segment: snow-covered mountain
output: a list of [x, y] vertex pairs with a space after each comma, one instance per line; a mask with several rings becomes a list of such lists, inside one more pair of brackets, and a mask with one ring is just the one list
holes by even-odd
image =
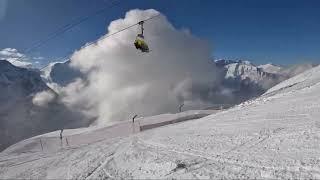
[[[15, 142], [28, 137], [47, 132], [66, 126], [72, 122], [76, 121], [79, 116], [74, 113], [69, 111], [59, 100], [58, 95], [43, 82], [38, 70], [17, 67], [5, 60], [0, 60], [0, 136], [0, 150]], [[39, 106], [36, 102], [39, 101], [43, 101], [43, 96], [39, 99], [38, 95], [42, 92], [45, 92], [51, 96], [50, 101], [46, 102], [47, 104], [43, 106]], [[80, 118], [79, 123], [74, 123], [75, 127], [79, 127], [83, 123]]]
[[0, 84], [1, 92], [0, 97], [3, 98], [14, 98], [18, 96], [26, 96], [31, 94], [49, 89], [45, 83], [42, 80], [38, 72], [34, 70], [30, 69], [21, 68], [13, 65], [7, 61], [3, 60], [0, 60]]
[[[247, 100], [258, 96], [264, 93], [268, 89], [281, 81], [286, 79], [286, 77], [283, 77], [282, 74], [276, 74], [268, 72], [262, 67], [257, 66], [252, 63], [248, 61], [238, 60], [230, 60], [220, 59], [214, 61], [216, 66], [222, 71], [224, 79], [222, 81], [221, 88], [228, 89], [231, 93], [232, 99], [227, 102], [230, 104], [237, 104]], [[229, 99], [227, 97], [223, 99]]]
[[[115, 127], [118, 136], [111, 136], [96, 128], [78, 130], [78, 134], [68, 133], [64, 136], [63, 149], [59, 143], [59, 132], [36, 137], [19, 143], [0, 154], [0, 176], [6, 179], [15, 178], [50, 179], [104, 179], [108, 178], [159, 179], [218, 179], [222, 178], [233, 179], [245, 178], [250, 179], [318, 179], [320, 175], [320, 165], [319, 161], [320, 151], [320, 110], [320, 65], [285, 81], [273, 87], [260, 97], [243, 103], [231, 109], [196, 120], [161, 127], [140, 132], [134, 127], [139, 126], [139, 118], [133, 126], [122, 127], [131, 132], [124, 135]], [[33, 146], [35, 151], [27, 153], [21, 153]], [[43, 143], [42, 150], [39, 142]], [[168, 118], [166, 115], [160, 118]], [[10, 151], [14, 148], [18, 151]], [[67, 138], [69, 143], [64, 142]]]
[[250, 83], [261, 84], [265, 81], [275, 81], [275, 83], [278, 83], [282, 76], [281, 74], [275, 73], [276, 70], [279, 71], [283, 68], [282, 67], [269, 64], [268, 64], [257, 66], [248, 61], [236, 60], [238, 61], [232, 60], [227, 60], [222, 59], [218, 60], [215, 60], [216, 65], [221, 68], [225, 68], [225, 79], [229, 79], [241, 81], [249, 81]]
[[220, 59], [214, 61], [216, 66], [222, 70], [224, 78], [224, 80], [222, 80], [221, 89], [228, 89], [232, 98], [227, 96], [222, 98], [230, 104], [237, 104], [250, 99], [257, 97], [261, 95], [269, 89], [277, 84], [281, 82], [316, 66], [315, 64], [307, 63], [288, 66], [283, 66], [275, 65], [270, 63], [262, 65], [255, 65], [249, 61], [239, 60], [230, 60]]
[[286, 66], [275, 65], [270, 63], [261, 65], [255, 65], [249, 61], [237, 60], [228, 60], [220, 59], [215, 61], [216, 66], [224, 69], [225, 74], [224, 74], [226, 81], [231, 80], [233, 84], [237, 84], [242, 83], [250, 84], [253, 86], [257, 85], [265, 91], [275, 85], [285, 80], [303, 72], [312, 68], [318, 64], [306, 63], [298, 64], [294, 65]]

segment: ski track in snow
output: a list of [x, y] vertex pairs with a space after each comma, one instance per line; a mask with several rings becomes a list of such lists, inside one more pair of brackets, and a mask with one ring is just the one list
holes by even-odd
[[[88, 139], [91, 143], [83, 144], [78, 146], [42, 152], [20, 153], [14, 151], [0, 152], [0, 178], [31, 178], [35, 179], [54, 178], [84, 179], [127, 178], [139, 179], [143, 178], [154, 179], [162, 178], [175, 179], [179, 178], [188, 179], [242, 178], [291, 179], [320, 179], [320, 173], [320, 90], [320, 66], [299, 75], [276, 86], [260, 97], [241, 104], [231, 109], [196, 120], [164, 126], [138, 133], [112, 138], [100, 138], [97, 143], [95, 136], [91, 135]], [[14, 147], [20, 149], [26, 145], [17, 143]], [[155, 118], [165, 118], [170, 117], [166, 115]]]

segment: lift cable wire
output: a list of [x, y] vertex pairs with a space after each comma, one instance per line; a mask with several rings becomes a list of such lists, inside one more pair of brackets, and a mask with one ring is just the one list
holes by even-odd
[[138, 22], [129, 26], [126, 27], [122, 29], [111, 34], [110, 34], [103, 36], [95, 41], [92, 42], [85, 45], [86, 46], [81, 47], [81, 49], [85, 48], [102, 40], [108, 38], [121, 32], [133, 27], [137, 25], [139, 25], [140, 22], [145, 22], [152, 19], [157, 17], [160, 16], [160, 13], [156, 15], [146, 19]]
[[[158, 14], [143, 20], [131, 25], [117, 31], [113, 33], [105, 35], [98, 39], [92, 42], [86, 44], [80, 48], [80, 50], [97, 43], [102, 40], [105, 39], [106, 39], [117, 34], [133, 27], [139, 25], [140, 22], [145, 22], [155, 18], [161, 15], [160, 13]], [[68, 54], [68, 55], [61, 58], [59, 59], [62, 60], [66, 60], [69, 56], [70, 58], [70, 54]], [[42, 68], [41, 69], [41, 70], [47, 67], [49, 65], [47, 65]]]
[[[101, 9], [98, 10], [84, 17], [79, 18], [74, 21], [63, 26], [47, 36], [48, 37], [35, 43], [28, 48], [27, 48], [22, 52], [26, 54], [42, 46], [48, 42], [49, 41], [57, 37], [70, 30], [76, 26], [99, 14], [103, 13], [103, 12], [112, 7], [119, 5], [119, 1], [118, 3], [114, 3], [118, 1], [114, 0], [109, 4]], [[16, 60], [20, 61], [22, 58]]]

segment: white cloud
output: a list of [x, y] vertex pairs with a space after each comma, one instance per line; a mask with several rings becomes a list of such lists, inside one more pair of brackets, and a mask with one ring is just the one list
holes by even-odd
[[[179, 105], [184, 101], [193, 101], [197, 106], [192, 108], [201, 108], [211, 102], [203, 102], [205, 98], [201, 97], [202, 91], [208, 92], [215, 84], [219, 78], [219, 76], [214, 65], [210, 62], [211, 48], [207, 42], [192, 36], [190, 32], [185, 30], [177, 30], [169, 23], [165, 16], [162, 15], [145, 23], [145, 37], [152, 51], [150, 54], [143, 54], [137, 51], [133, 44], [135, 37], [138, 32], [138, 27], [132, 28], [122, 32], [114, 36], [104, 39], [93, 45], [75, 52], [71, 59], [71, 65], [79, 70], [87, 76], [83, 80], [79, 80], [64, 88], [63, 93], [65, 97], [65, 102], [70, 106], [84, 108], [86, 113], [98, 116], [98, 122], [102, 123], [115, 120], [122, 120], [130, 117], [134, 114], [144, 115], [143, 116], [168, 112], [176, 112]], [[132, 10], [126, 13], [125, 18], [116, 20], [110, 23], [107, 35], [147, 18], [159, 14], [156, 10]], [[188, 87], [180, 84], [188, 81]], [[179, 96], [182, 92], [183, 96]]]
[[1, 50], [0, 51], [0, 60], [4, 60], [3, 59], [8, 61], [14, 65], [19, 67], [23, 67], [27, 68], [32, 66], [32, 64], [29, 60], [29, 58], [25, 55], [17, 51], [19, 50], [12, 48], [6, 48]]
[[4, 48], [6, 49], [3, 49], [0, 51], [0, 55], [11, 57], [23, 58], [24, 56], [24, 55], [18, 52], [17, 49], [11, 48]]
[[33, 97], [32, 101], [34, 105], [41, 106], [47, 106], [49, 102], [50, 103], [53, 99], [54, 101], [55, 95], [56, 94], [54, 94], [50, 91], [43, 91], [38, 93]]

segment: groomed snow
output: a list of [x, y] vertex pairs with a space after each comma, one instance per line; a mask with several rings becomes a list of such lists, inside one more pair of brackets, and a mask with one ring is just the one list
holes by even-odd
[[197, 179], [234, 178], [266, 178], [270, 179], [279, 178], [293, 178], [298, 179], [320, 178], [320, 82], [320, 66], [286, 81], [269, 90], [266, 94], [254, 100], [243, 103], [231, 109], [199, 119], [160, 127], [133, 134], [129, 136], [119, 136], [76, 146], [64, 146], [54, 151], [45, 151], [19, 152], [7, 151], [0, 154], [0, 178], [30, 178], [35, 179], [53, 178], [57, 179], [76, 178], [85, 179], [108, 178], [170, 178]]

